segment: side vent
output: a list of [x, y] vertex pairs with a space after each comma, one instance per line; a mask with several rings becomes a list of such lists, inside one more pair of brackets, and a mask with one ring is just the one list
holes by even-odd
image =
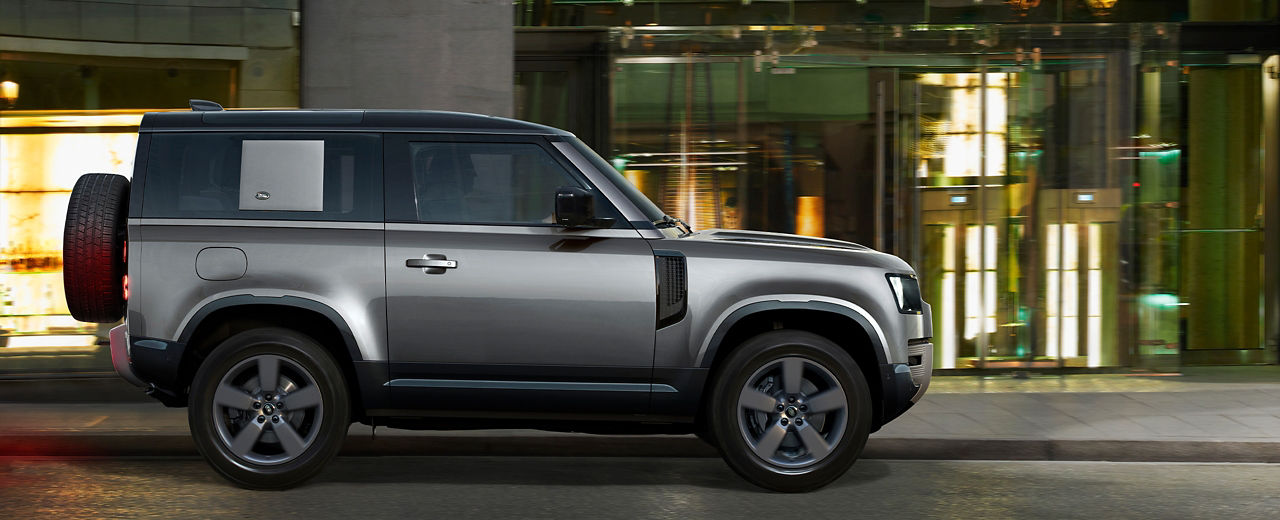
[[686, 259], [682, 253], [676, 251], [654, 250], [658, 282], [657, 295], [657, 328], [662, 328], [678, 322], [685, 316], [687, 308], [687, 278]]

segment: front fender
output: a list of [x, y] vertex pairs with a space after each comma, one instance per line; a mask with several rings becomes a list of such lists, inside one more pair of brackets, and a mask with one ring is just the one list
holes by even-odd
[[849, 318], [860, 325], [871, 341], [874, 353], [879, 364], [887, 364], [891, 358], [888, 345], [883, 330], [875, 319], [863, 308], [854, 303], [826, 296], [790, 294], [755, 297], [738, 303], [725, 310], [717, 319], [701, 343], [695, 358], [696, 365], [703, 368], [709, 368], [727, 333], [743, 319], [756, 313], [779, 310], [806, 310], [833, 313]]

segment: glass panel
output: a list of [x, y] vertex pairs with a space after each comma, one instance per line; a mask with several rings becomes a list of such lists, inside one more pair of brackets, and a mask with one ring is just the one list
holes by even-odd
[[419, 220], [426, 222], [531, 224], [552, 224], [555, 193], [559, 186], [578, 186], [577, 182], [538, 145], [509, 143], [463, 143], [411, 142], [409, 146]]
[[1183, 100], [1184, 78], [1177, 50], [1175, 27], [1164, 31], [1157, 27], [1144, 32], [1142, 62], [1135, 79], [1136, 129], [1122, 156], [1135, 164], [1134, 178], [1131, 183], [1132, 208], [1125, 216], [1129, 224], [1122, 241], [1122, 252], [1133, 256], [1132, 268], [1125, 273], [1132, 291], [1132, 318], [1136, 322], [1122, 338], [1131, 346], [1126, 352], [1129, 364], [1155, 372], [1174, 372], [1180, 365], [1181, 334], [1179, 297], [1181, 264], [1180, 253], [1182, 220], [1180, 215], [1184, 192], [1182, 143], [1184, 139]]
[[939, 27], [876, 26], [741, 30], [636, 27], [614, 33], [612, 164], [669, 213], [695, 221], [695, 227], [735, 227], [815, 234], [865, 243], [901, 255], [920, 272], [924, 296], [933, 306], [936, 368], [1037, 369], [1147, 366], [1145, 360], [1179, 349], [1181, 189], [1181, 98], [1176, 26], [1100, 24]]
[[650, 24], [668, 26], [770, 24], [924, 24], [1096, 22], [1188, 21], [1270, 20], [1275, 16], [1277, 0], [754, 0], [514, 0], [515, 18], [517, 26], [641, 26]]
[[1255, 56], [1252, 63], [1233, 64], [1230, 56], [1222, 63], [1209, 63], [1215, 56], [1195, 56], [1188, 65], [1187, 192], [1183, 208], [1185, 228], [1181, 230], [1182, 271], [1180, 304], [1185, 327], [1185, 347], [1190, 355], [1194, 351], [1217, 349], [1262, 349], [1261, 333], [1256, 323], [1242, 323], [1246, 317], [1259, 317], [1262, 309], [1261, 205], [1262, 163], [1261, 137], [1262, 67]]
[[874, 242], [874, 192], [865, 189], [866, 183], [874, 184], [874, 151], [876, 145], [867, 67], [835, 64], [772, 63], [733, 57], [670, 56], [617, 59], [613, 75], [615, 114], [612, 162], [642, 191], [669, 214], [686, 220], [695, 228], [747, 228], [826, 236], [870, 243]]
[[[147, 203], [144, 207], [144, 216], [171, 218], [205, 218], [368, 221], [382, 221], [382, 189], [379, 176], [368, 173], [380, 171], [382, 158], [380, 136], [366, 134], [229, 134], [159, 134], [153, 137], [149, 155], [150, 169], [171, 174], [148, 177], [145, 187]], [[324, 180], [320, 189], [305, 186], [300, 190], [318, 199], [306, 202], [314, 209], [308, 211], [274, 210], [269, 213], [253, 211], [244, 201], [263, 187], [269, 176], [277, 189], [276, 198], [283, 196], [295, 201], [305, 197], [280, 193], [292, 181], [307, 181], [311, 179], [292, 179], [271, 168], [264, 170], [257, 188], [241, 191], [242, 143], [247, 141], [260, 148], [271, 143], [305, 142], [307, 151], [323, 155], [312, 158], [316, 166], [322, 165], [322, 172], [306, 172]], [[276, 155], [285, 149], [276, 144], [270, 151]]]
[[575, 128], [570, 117], [570, 103], [569, 98], [571, 73], [565, 69], [551, 71], [516, 71], [514, 79], [515, 115], [517, 119], [535, 122], [558, 128], [576, 132], [581, 130]]

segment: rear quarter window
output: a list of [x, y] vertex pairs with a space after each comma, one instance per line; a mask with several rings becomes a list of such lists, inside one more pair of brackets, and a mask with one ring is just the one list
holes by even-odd
[[142, 216], [154, 218], [204, 218], [290, 220], [382, 221], [382, 184], [381, 139], [377, 134], [322, 134], [166, 133], [152, 135], [148, 156]]

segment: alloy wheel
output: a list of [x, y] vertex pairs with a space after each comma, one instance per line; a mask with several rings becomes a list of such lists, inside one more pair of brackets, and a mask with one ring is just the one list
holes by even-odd
[[756, 456], [777, 471], [788, 472], [800, 471], [825, 459], [840, 442], [848, 422], [848, 405], [845, 390], [830, 371], [812, 359], [801, 356], [786, 356], [767, 363], [747, 379], [738, 396], [738, 424], [740, 432]]
[[245, 359], [237, 364], [222, 377], [214, 393], [212, 410], [214, 423], [220, 440], [232, 455], [244, 462], [263, 465], [283, 464], [299, 457], [315, 442], [322, 423], [324, 410], [322, 392], [314, 376], [299, 364], [283, 356], [271, 354], [262, 354]]

